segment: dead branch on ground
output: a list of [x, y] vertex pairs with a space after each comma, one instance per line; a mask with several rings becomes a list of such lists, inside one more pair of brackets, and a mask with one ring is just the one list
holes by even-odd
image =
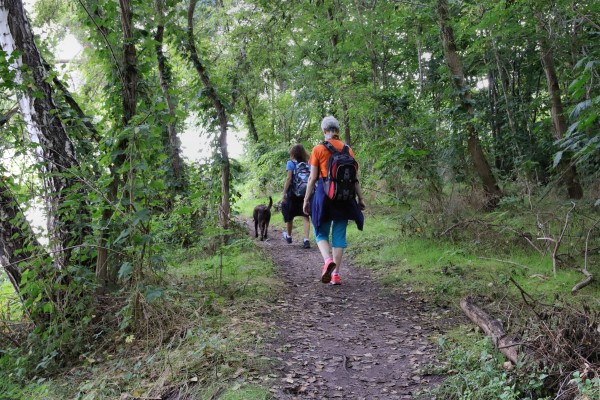
[[499, 350], [514, 364], [516, 364], [518, 359], [517, 347], [519, 344], [514, 342], [504, 331], [502, 324], [499, 320], [493, 319], [479, 307], [475, 305], [471, 297], [467, 296], [461, 300], [460, 305], [463, 312], [491, 338], [495, 347]]
[[593, 280], [593, 276], [585, 269], [580, 269], [579, 271], [583, 273], [586, 277], [586, 278], [575, 285], [572, 289], [571, 293], [574, 295], [581, 289], [589, 285]]

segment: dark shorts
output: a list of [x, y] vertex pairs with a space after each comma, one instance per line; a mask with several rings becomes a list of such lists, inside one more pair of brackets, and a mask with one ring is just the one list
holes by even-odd
[[304, 197], [299, 197], [294, 195], [293, 193], [288, 194], [288, 199], [286, 203], [282, 202], [281, 206], [281, 210], [284, 220], [284, 222], [288, 222], [292, 221], [294, 217], [299, 216], [307, 217], [303, 211], [303, 205]]

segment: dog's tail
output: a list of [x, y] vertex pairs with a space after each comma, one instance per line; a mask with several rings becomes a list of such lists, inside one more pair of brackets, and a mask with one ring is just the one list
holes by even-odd
[[267, 208], [267, 210], [270, 210], [271, 208], [273, 203], [272, 198], [273, 197], [269, 196], [269, 204]]

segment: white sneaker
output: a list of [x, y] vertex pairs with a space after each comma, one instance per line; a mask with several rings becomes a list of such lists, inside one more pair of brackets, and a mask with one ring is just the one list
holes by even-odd
[[283, 234], [282, 234], [284, 241], [285, 239], [287, 243], [290, 244], [292, 243], [292, 237], [287, 234], [287, 232], [283, 232]]

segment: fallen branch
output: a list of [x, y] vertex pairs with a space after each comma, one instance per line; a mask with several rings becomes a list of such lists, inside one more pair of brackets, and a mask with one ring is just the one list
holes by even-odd
[[518, 356], [516, 347], [520, 345], [511, 340], [504, 331], [502, 324], [499, 320], [493, 319], [481, 309], [475, 305], [471, 297], [467, 296], [461, 300], [460, 305], [464, 313], [489, 336], [490, 336], [495, 347], [503, 354], [514, 364], [517, 364]]
[[584, 280], [578, 283], [573, 287], [571, 291], [572, 295], [576, 295], [579, 290], [589, 285], [593, 280], [593, 276], [585, 269], [581, 269], [580, 272], [582, 272], [586, 277]]

